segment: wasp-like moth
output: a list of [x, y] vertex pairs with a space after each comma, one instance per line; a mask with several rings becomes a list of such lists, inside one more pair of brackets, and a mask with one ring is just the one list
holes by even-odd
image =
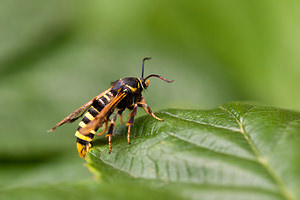
[[[137, 112], [137, 107], [142, 107], [145, 111], [147, 113], [159, 121], [164, 121], [156, 116], [155, 115], [150, 108], [145, 102], [141, 92], [149, 86], [149, 77], [157, 77], [169, 83], [174, 82], [168, 80], [161, 76], [154, 74], [152, 74], [144, 78], [144, 61], [152, 58], [144, 58], [142, 61], [142, 78], [130, 77], [123, 78], [111, 83], [113, 85], [108, 89], [95, 97], [91, 100], [79, 108], [57, 124], [51, 129], [48, 131], [53, 131], [58, 127], [66, 123], [71, 123], [84, 115], [75, 134], [77, 138], [77, 148], [80, 157], [86, 157], [86, 153], [91, 149], [92, 145], [91, 143], [95, 134], [100, 135], [104, 134], [108, 130], [106, 137], [108, 137], [109, 149], [110, 154], [112, 149], [111, 142], [115, 123], [118, 115], [120, 115], [120, 119], [122, 119], [122, 113], [126, 108], [130, 110], [129, 118], [126, 124], [128, 128], [127, 135], [127, 140], [130, 145], [130, 130]], [[104, 130], [100, 133], [97, 134], [96, 131], [105, 124]], [[112, 120], [109, 118], [113, 114]]]

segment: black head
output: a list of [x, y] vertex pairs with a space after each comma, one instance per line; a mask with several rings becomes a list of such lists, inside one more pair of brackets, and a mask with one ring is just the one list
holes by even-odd
[[152, 58], [150, 57], [145, 57], [147, 58], [143, 58], [142, 63], [142, 77], [140, 79], [142, 83], [144, 88], [146, 89], [149, 85], [149, 78], [152, 77], [156, 77], [161, 79], [165, 81], [166, 82], [170, 83], [174, 81], [175, 80], [172, 80], [170, 81], [161, 76], [154, 74], [152, 74], [148, 76], [145, 79], [144, 76], [144, 64], [145, 60], [149, 60]]

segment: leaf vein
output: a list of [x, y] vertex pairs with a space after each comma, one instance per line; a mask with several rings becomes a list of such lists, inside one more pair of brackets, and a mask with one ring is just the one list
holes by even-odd
[[[236, 121], [240, 127], [241, 131], [253, 152], [257, 158], [258, 162], [263, 166], [270, 176], [271, 176], [278, 188], [282, 197], [288, 200], [292, 200], [294, 199], [292, 195], [287, 191], [287, 189], [280, 178], [279, 177], [273, 170], [270, 166], [268, 162], [264, 158], [258, 150], [251, 139], [250, 138], [246, 133], [243, 124], [243, 118], [238, 119], [232, 112], [225, 108], [221, 106], [220, 107], [220, 108], [229, 113], [236, 119]], [[253, 108], [252, 106], [248, 111]]]
[[225, 155], [228, 156], [237, 158], [251, 161], [255, 161], [256, 163], [256, 160], [250, 159], [245, 157], [241, 157], [233, 154], [229, 154], [224, 152], [219, 152], [214, 150], [200, 145], [190, 140], [185, 139], [184, 137], [180, 137], [180, 136], [175, 134], [171, 132], [166, 132], [167, 135], [168, 133], [168, 135], [181, 140], [189, 143], [195, 145], [195, 146], [203, 149], [208, 150], [217, 154]]
[[241, 132], [237, 129], [233, 128], [228, 128], [216, 125], [214, 125], [210, 124], [197, 121], [185, 119], [186, 118], [181, 118], [175, 115], [165, 111], [161, 111], [161, 113], [163, 113], [175, 118], [185, 121], [194, 123], [202, 125], [210, 126], [216, 128], [225, 129], [223, 130], [228, 130], [236, 132]]

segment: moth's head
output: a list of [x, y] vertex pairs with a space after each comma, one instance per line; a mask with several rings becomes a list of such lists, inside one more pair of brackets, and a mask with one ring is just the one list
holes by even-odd
[[143, 78], [139, 78], [140, 82], [141, 80], [142, 87], [143, 89], [147, 89], [147, 88], [149, 85], [150, 80], [149, 79], [145, 81], [145, 79]]
[[140, 79], [142, 83], [143, 88], [146, 89], [148, 87], [150, 82], [149, 78], [152, 77], [156, 77], [161, 79], [169, 83], [173, 82], [175, 80], [172, 80], [170, 81], [161, 76], [154, 74], [152, 74], [148, 76], [145, 79], [144, 76], [144, 64], [145, 60], [149, 60], [152, 58], [150, 57], [145, 57], [147, 58], [143, 58], [142, 67], [142, 78], [140, 78]]

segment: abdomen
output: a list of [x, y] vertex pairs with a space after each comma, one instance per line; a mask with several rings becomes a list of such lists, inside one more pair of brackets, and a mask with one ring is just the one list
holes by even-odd
[[[95, 116], [100, 113], [103, 108], [109, 103], [111, 102], [114, 97], [114, 92], [110, 91], [109, 91], [105, 94], [98, 99], [97, 99], [93, 102], [91, 107], [89, 109], [84, 116], [82, 120], [79, 124], [79, 126], [75, 134], [77, 138], [77, 149], [80, 157], [86, 157], [86, 152], [92, 147], [91, 143], [98, 128], [86, 135], [82, 135], [79, 131], [80, 128], [84, 128], [89, 122], [94, 120]], [[106, 116], [107, 118], [110, 116]]]

